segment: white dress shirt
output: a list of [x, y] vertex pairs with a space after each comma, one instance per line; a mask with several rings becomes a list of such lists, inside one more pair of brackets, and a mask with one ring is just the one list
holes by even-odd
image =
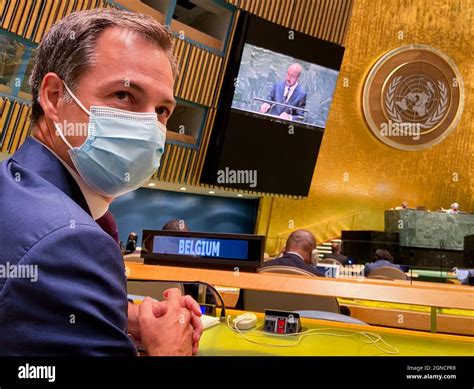
[[[289, 87], [286, 84], [285, 89], [284, 96], [287, 96], [285, 100], [286, 105], [287, 104], [291, 97], [298, 84], [297, 81], [293, 86]], [[288, 115], [290, 116], [290, 120], [294, 120], [294, 119], [293, 115]], [[288, 96], [287, 94], [288, 92]]]
[[[287, 96], [285, 102], [286, 104], [289, 101], [294, 91], [298, 85], [297, 81], [293, 86], [289, 87], [286, 84], [285, 89], [284, 96]], [[288, 96], [287, 94], [288, 92]]]

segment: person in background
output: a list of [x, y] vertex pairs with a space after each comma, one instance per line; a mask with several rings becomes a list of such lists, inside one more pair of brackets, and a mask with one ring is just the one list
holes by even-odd
[[190, 231], [188, 226], [183, 219], [175, 219], [169, 221], [163, 225], [162, 230], [175, 231]]
[[377, 249], [374, 257], [375, 261], [371, 263], [366, 263], [364, 270], [364, 276], [368, 276], [372, 270], [379, 267], [386, 266], [394, 267], [404, 271], [401, 266], [393, 263], [394, 259], [388, 250], [381, 249]]
[[316, 240], [314, 236], [309, 230], [300, 229], [295, 231], [288, 237], [285, 248], [284, 254], [278, 258], [264, 263], [263, 267], [274, 266], [285, 266], [296, 267], [305, 270], [318, 276], [324, 277], [324, 272], [312, 265], [312, 253], [316, 246]]
[[395, 210], [404, 210], [409, 209], [409, 205], [407, 201], [403, 201], [400, 206], [395, 207]]
[[459, 214], [460, 212], [459, 208], [459, 204], [456, 202], [455, 202], [451, 204], [450, 209], [446, 212], [449, 214]]
[[[300, 108], [305, 108], [307, 95], [306, 93], [298, 82], [301, 73], [303, 69], [301, 65], [297, 63], [293, 63], [288, 67], [285, 79], [274, 84], [270, 94], [267, 98], [267, 100], [276, 102]], [[289, 108], [282, 105], [265, 103], [260, 106], [260, 112], [280, 117], [280, 118], [288, 120], [295, 120], [302, 121], [304, 118], [304, 111], [298, 110], [294, 108]]]
[[334, 259], [338, 261], [344, 266], [347, 264], [348, 259], [346, 256], [342, 255], [341, 244], [342, 243], [335, 242], [331, 244], [331, 249], [332, 253], [330, 254], [324, 254], [324, 258]]
[[128, 237], [127, 243], [126, 244], [125, 253], [128, 254], [132, 253], [136, 250], [137, 242], [137, 235], [135, 232], [131, 232]]
[[465, 278], [464, 278], [460, 280], [462, 285], [469, 285], [473, 286], [474, 284], [474, 269], [469, 269], [464, 273], [466, 274]]

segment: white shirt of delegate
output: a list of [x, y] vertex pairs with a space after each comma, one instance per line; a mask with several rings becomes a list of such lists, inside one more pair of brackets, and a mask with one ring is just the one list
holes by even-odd
[[[285, 86], [285, 89], [284, 96], [287, 95], [286, 100], [285, 98], [285, 103], [288, 103], [294, 91], [298, 85], [298, 82], [297, 82], [292, 86], [291, 87]], [[294, 120], [294, 116], [293, 115], [289, 115], [291, 120]], [[288, 96], [287, 94], [288, 92]]]
[[109, 203], [100, 195], [92, 190], [85, 182], [79, 174], [73, 169], [64, 161], [52, 150], [47, 146], [34, 137], [33, 139], [38, 142], [46, 148], [59, 160], [72, 176], [75, 180], [79, 187], [87, 203], [90, 210], [92, 216], [94, 220], [96, 220], [103, 216], [107, 211], [109, 207]]
[[[298, 85], [297, 81], [292, 87], [285, 86], [285, 91], [284, 96], [287, 95], [286, 100], [287, 103], [290, 99], [294, 91]], [[287, 94], [288, 92], [288, 96]]]
[[292, 254], [298, 256], [304, 263], [304, 258], [298, 253], [289, 251], [284, 254]]

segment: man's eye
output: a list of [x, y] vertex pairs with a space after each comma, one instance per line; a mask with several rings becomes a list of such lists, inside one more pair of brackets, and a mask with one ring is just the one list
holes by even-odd
[[117, 99], [121, 100], [125, 100], [125, 99], [130, 97], [130, 94], [128, 92], [122, 91], [118, 91], [120, 92], [116, 92], [115, 95], [117, 98]]
[[159, 117], [163, 117], [164, 116], [166, 118], [170, 116], [170, 111], [165, 107], [161, 107], [157, 109], [156, 108], [156, 112]]

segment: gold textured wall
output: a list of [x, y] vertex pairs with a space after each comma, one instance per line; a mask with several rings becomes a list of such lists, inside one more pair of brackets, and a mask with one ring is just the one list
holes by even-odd
[[[474, 82], [473, 78], [474, 0], [355, 0], [349, 30], [345, 44], [346, 50], [340, 75], [308, 198], [300, 200], [266, 198], [261, 207], [257, 232], [268, 235], [267, 252], [273, 252], [278, 249], [289, 232], [296, 228], [308, 228], [316, 234], [318, 242], [339, 236], [342, 229], [370, 229], [383, 230], [383, 210], [400, 204], [406, 198], [412, 206], [423, 205], [432, 210], [449, 206], [452, 201], [459, 201], [461, 209], [474, 211], [474, 133], [472, 123]], [[381, 143], [370, 132], [362, 116], [361, 97], [364, 80], [372, 65], [385, 53], [400, 46], [412, 43], [430, 45], [443, 51], [456, 63], [464, 79], [466, 96], [464, 112], [460, 123], [444, 142], [424, 151], [410, 152], [393, 149]], [[349, 85], [344, 85], [344, 78]], [[278, 242], [274, 238], [282, 238]]]

